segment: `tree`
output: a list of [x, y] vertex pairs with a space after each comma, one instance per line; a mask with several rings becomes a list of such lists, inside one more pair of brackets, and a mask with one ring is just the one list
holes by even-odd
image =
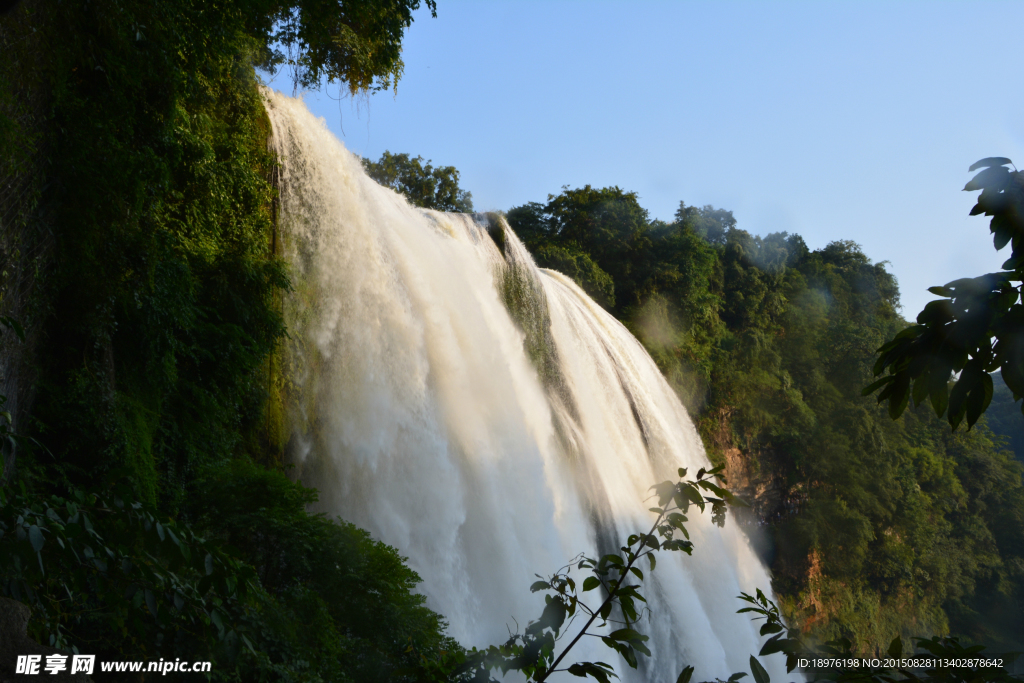
[[[272, 68], [283, 63], [292, 67], [295, 87], [318, 88], [323, 80], [344, 82], [352, 95], [362, 91], [377, 91], [395, 87], [405, 68], [401, 56], [401, 43], [405, 30], [413, 23], [412, 12], [420, 8], [420, 0], [265, 0], [251, 0], [243, 5], [249, 12], [250, 29], [263, 43], [263, 66]], [[436, 0], [425, 0], [432, 16], [436, 17]]]
[[460, 173], [454, 166], [433, 167], [430, 160], [424, 161], [422, 155], [412, 159], [409, 154], [395, 154], [385, 151], [378, 162], [363, 158], [363, 165], [368, 175], [379, 183], [396, 191], [403, 195], [412, 203], [418, 207], [443, 211], [470, 213], [473, 209], [471, 193], [459, 187]]
[[702, 209], [695, 206], [686, 206], [684, 201], [680, 205], [675, 214], [676, 223], [689, 225], [693, 231], [712, 244], [722, 245], [726, 243], [726, 234], [736, 227], [737, 222], [732, 211], [717, 209], [710, 205], [705, 205]]
[[558, 270], [571, 277], [592, 297], [606, 307], [618, 313], [641, 304], [643, 284], [649, 279], [650, 220], [647, 210], [640, 206], [635, 192], [627, 192], [618, 187], [594, 188], [587, 184], [584, 188], [570, 189], [566, 185], [560, 195], [549, 195], [547, 204], [533, 202], [508, 210], [507, 217], [509, 224], [534, 256], [539, 266]]
[[[966, 416], [969, 430], [990, 404], [993, 394], [992, 373], [1000, 371], [1016, 402], [1024, 395], [1024, 303], [1021, 299], [1024, 276], [1024, 173], [1006, 168], [1012, 164], [1009, 158], [992, 157], [975, 162], [969, 170], [983, 169], [965, 186], [964, 191], [982, 191], [970, 215], [984, 214], [992, 217], [990, 224], [996, 250], [1011, 244], [1011, 256], [1003, 265], [1004, 271], [954, 281], [940, 287], [930, 287], [929, 291], [944, 298], [929, 302], [917, 317], [917, 324], [908, 326], [879, 349], [874, 374], [889, 373], [863, 390], [865, 396], [879, 390], [878, 402], [888, 401], [889, 414], [894, 420], [901, 415], [911, 399], [916, 406], [928, 398], [938, 417], [945, 413], [954, 431]], [[957, 380], [950, 391], [949, 384], [955, 374]]]

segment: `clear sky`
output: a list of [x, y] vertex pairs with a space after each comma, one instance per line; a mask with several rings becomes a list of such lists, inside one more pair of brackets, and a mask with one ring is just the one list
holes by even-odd
[[[615, 185], [636, 192], [653, 217], [670, 220], [681, 201], [733, 210], [740, 227], [756, 234], [784, 231], [801, 234], [812, 249], [843, 238], [858, 242], [872, 261], [889, 261], [901, 287], [905, 315], [912, 318], [931, 297], [926, 287], [995, 270], [1009, 254], [994, 252], [986, 218], [967, 216], [977, 193], [962, 193], [971, 163], [986, 156], [1007, 156], [1024, 165], [1024, 2], [669, 2], [438, 0], [438, 18], [421, 9], [404, 42], [405, 75], [396, 91], [359, 99], [339, 98], [337, 84], [305, 98], [353, 152], [375, 159], [386, 149], [456, 166], [477, 210], [504, 210], [570, 187]], [[280, 74], [273, 86], [292, 92], [287, 74]]]

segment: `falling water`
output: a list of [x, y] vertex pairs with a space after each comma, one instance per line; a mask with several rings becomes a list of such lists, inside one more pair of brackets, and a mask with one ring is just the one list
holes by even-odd
[[[365, 175], [359, 162], [299, 100], [268, 92], [268, 107], [281, 166], [281, 229], [295, 289], [285, 309], [290, 329], [289, 371], [295, 399], [293, 455], [300, 480], [319, 489], [321, 510], [354, 522], [400, 550], [421, 578], [428, 605], [448, 618], [450, 634], [467, 646], [497, 643], [541, 613], [543, 600], [527, 590], [535, 575], [553, 573], [581, 551], [593, 555], [614, 550], [628, 534], [650, 526], [649, 486], [675, 476], [676, 468], [709, 466], [701, 442], [683, 407], [636, 338], [562, 274], [538, 268], [501, 217], [442, 213], [418, 209]], [[595, 640], [581, 656], [612, 662], [627, 680], [674, 680], [684, 665], [694, 664], [698, 681], [748, 670], [748, 657], [761, 646], [756, 624], [736, 613], [740, 591], [769, 590], [769, 578], [736, 524], [715, 528], [706, 516], [690, 515], [694, 555], [663, 554], [644, 586], [651, 613], [641, 628], [651, 636], [652, 657], [635, 673]], [[783, 676], [777, 656], [766, 662], [777, 681]]]

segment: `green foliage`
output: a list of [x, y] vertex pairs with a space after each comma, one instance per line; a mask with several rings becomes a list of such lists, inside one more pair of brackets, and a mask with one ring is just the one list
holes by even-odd
[[[799, 629], [787, 627], [777, 606], [758, 589], [755, 597], [743, 592], [739, 597], [750, 606], [739, 609], [740, 613], [751, 613], [766, 621], [760, 630], [762, 636], [771, 635], [759, 652], [760, 657], [780, 652], [785, 654], [789, 673], [795, 670], [801, 657], [810, 660], [818, 658], [834, 663], [843, 662], [841, 666], [828, 666], [808, 672], [812, 681], [834, 681], [838, 683], [871, 682], [895, 683], [900, 682], [959, 683], [966, 681], [1010, 683], [1021, 679], [1009, 672], [1017, 655], [1001, 655], [982, 663], [987, 654], [981, 645], [964, 646], [958, 638], [935, 636], [928, 638], [914, 638], [917, 653], [906, 651], [899, 635], [890, 642], [883, 655], [876, 650], [874, 657], [867, 658], [846, 638], [836, 639], [821, 645], [806, 641]], [[753, 656], [750, 657], [752, 671], [758, 683], [769, 683], [768, 675]], [[914, 666], [914, 662], [929, 662], [931, 666]], [[888, 666], [892, 660], [900, 662], [901, 666]], [[878, 665], [868, 664], [870, 660], [877, 661]], [[853, 661], [858, 663], [852, 666], [845, 664]]]
[[[285, 50], [302, 85], [319, 84], [321, 78], [343, 79], [352, 91], [389, 86], [401, 73], [400, 42], [419, 0], [332, 3], [243, 0], [147, 2], [102, 0], [90, 3], [26, 4], [3, 18], [2, 31], [32, 25], [33, 41], [11, 40], [7, 61], [19, 67], [4, 70], [2, 102], [20, 97], [19, 73], [31, 73], [47, 101], [29, 128], [39, 136], [4, 134], [3, 150], [38, 147], [46, 156], [38, 161], [40, 200], [51, 218], [54, 245], [39, 275], [33, 309], [41, 342], [35, 350], [39, 390], [35, 403], [36, 436], [61, 458], [42, 463], [53, 481], [93, 488], [115, 467], [129, 467], [142, 499], [175, 507], [203, 462], [229, 457], [261, 421], [266, 388], [259, 375], [285, 332], [276, 301], [287, 284], [283, 265], [273, 254], [273, 160], [265, 142], [270, 130], [252, 64], [285, 59], [271, 50]], [[3, 130], [17, 132], [20, 119], [12, 121], [5, 105]]]
[[403, 195], [413, 204], [419, 207], [444, 211], [469, 213], [473, 211], [471, 193], [459, 187], [459, 172], [452, 166], [434, 168], [429, 160], [424, 165], [422, 157], [411, 158], [408, 154], [395, 154], [385, 151], [378, 162], [367, 159], [361, 160], [368, 175], [379, 183], [396, 191]]
[[511, 209], [505, 218], [530, 250], [536, 263], [540, 267], [556, 270], [570, 277], [593, 299], [606, 308], [613, 308], [615, 304], [614, 282], [610, 275], [601, 269], [586, 251], [575, 242], [554, 243], [544, 237], [545, 223], [549, 218], [545, 214], [545, 206], [534, 202]]
[[535, 252], [534, 257], [538, 265], [561, 272], [574, 280], [599, 304], [607, 308], [612, 308], [615, 304], [614, 282], [611, 277], [598, 266], [585, 252], [555, 245], [544, 245]]
[[[395, 673], [412, 667], [416, 662], [409, 649], [434, 654], [439, 650], [456, 650], [458, 646], [443, 636], [444, 621], [423, 605], [425, 598], [413, 592], [420, 580], [395, 549], [371, 538], [367, 532], [350, 524], [306, 513], [306, 506], [316, 502], [316, 492], [289, 481], [285, 475], [239, 461], [206, 477], [190, 504], [198, 526], [255, 569], [261, 585], [269, 594], [273, 618], [284, 624], [268, 630], [275, 644], [267, 656], [275, 666], [285, 666], [299, 647], [314, 653], [327, 646], [338, 652], [334, 659], [319, 653], [308, 660], [326, 680], [334, 669], [358, 681], [389, 681], [402, 678]], [[302, 614], [312, 611], [322, 626], [313, 629]]]
[[[128, 467], [142, 498], [151, 503], [162, 497], [173, 508], [201, 462], [230, 456], [246, 423], [258, 422], [261, 389], [256, 378], [284, 332], [274, 297], [287, 285], [282, 264], [270, 253], [272, 189], [267, 179], [272, 162], [265, 145], [268, 128], [250, 62], [254, 41], [241, 31], [240, 17], [230, 7], [184, 2], [173, 4], [92, 3], [54, 6], [40, 18], [40, 29], [48, 38], [52, 54], [45, 70], [52, 94], [52, 153], [47, 170], [50, 192], [43, 198], [55, 216], [56, 249], [41, 279], [37, 308], [46, 314], [37, 353], [39, 386], [35, 412], [38, 439], [61, 458], [42, 462], [52, 480], [95, 489], [115, 468]], [[207, 12], [217, 14], [221, 23], [211, 27]]]
[[[634, 258], [647, 244], [644, 238], [648, 221], [648, 213], [639, 206], [636, 194], [623, 191], [619, 188], [595, 189], [589, 186], [575, 190], [566, 189], [560, 196], [549, 195], [547, 205], [532, 203], [508, 210], [507, 218], [510, 225], [534, 256], [541, 267], [568, 268], [566, 274], [579, 276], [578, 284], [599, 301], [615, 310], [638, 302], [635, 279], [632, 267]], [[608, 281], [609, 275], [614, 282], [614, 289]]]
[[[722, 480], [721, 468], [700, 469], [695, 479], [685, 480], [687, 470], [680, 468], [678, 482], [666, 481], [653, 487], [659, 505], [650, 509], [657, 516], [649, 531], [630, 535], [619, 551], [595, 559], [581, 555], [549, 577], [533, 583], [531, 592], [547, 591], [544, 610], [538, 619], [530, 622], [522, 633], [514, 633], [504, 644], [462, 654], [446, 663], [446, 675], [458, 680], [491, 681], [490, 671], [500, 670], [503, 677], [510, 671], [520, 671], [528, 681], [545, 681], [553, 674], [564, 671], [579, 677], [592, 677], [600, 683], [609, 683], [611, 677], [618, 677], [612, 666], [604, 662], [577, 662], [569, 664], [566, 659], [584, 636], [599, 637], [605, 646], [621, 655], [631, 668], [638, 668], [637, 654], [652, 655], [646, 644], [650, 637], [638, 631], [645, 609], [646, 600], [640, 592], [645, 576], [641, 564], [653, 572], [657, 565], [655, 553], [662, 550], [692, 553], [693, 546], [685, 526], [691, 505], [703, 512], [710, 506], [713, 521], [720, 526], [724, 525], [727, 503], [738, 503], [731, 492], [712, 482], [713, 477]], [[580, 595], [599, 588], [602, 599], [594, 608]], [[589, 572], [578, 589], [572, 574], [573, 569]], [[563, 629], [576, 631], [567, 644], [560, 643]], [[602, 634], [590, 629], [606, 629], [613, 623], [619, 626]]]
[[30, 625], [30, 636], [59, 648], [72, 648], [105, 656], [217, 658], [226, 665], [238, 655], [238, 647], [253, 647], [246, 626], [245, 604], [254, 589], [254, 571], [176, 522], [159, 518], [139, 503], [127, 503], [121, 490], [102, 497], [77, 491], [69, 498], [54, 496], [44, 500], [24, 494], [0, 493], [0, 573], [3, 594], [31, 605], [35, 613]]
[[[260, 41], [264, 66], [271, 67], [284, 63], [292, 67], [295, 87], [319, 88], [323, 80], [344, 83], [352, 94], [369, 90], [377, 91], [395, 87], [404, 70], [401, 54], [401, 43], [405, 30], [413, 23], [412, 12], [420, 8], [420, 0], [348, 0], [342, 3], [325, 0], [250, 0], [242, 5], [247, 11], [246, 21]], [[436, 18], [436, 1], [426, 0], [426, 5]]]
[[1013, 398], [1012, 392], [1003, 380], [1001, 373], [993, 374], [993, 399], [985, 415], [987, 424], [995, 435], [1006, 439], [1007, 446], [1015, 455], [1018, 460], [1024, 464], [1024, 422], [1021, 418], [1020, 412]]
[[[291, 61], [300, 84], [343, 78], [351, 91], [388, 87], [401, 75], [400, 40], [419, 2], [317, 2], [100, 0], [87, 3], [24, 3], [0, 20], [0, 42], [7, 50], [0, 77], [0, 172], [5, 188], [12, 172], [27, 174], [40, 192], [22, 213], [53, 229], [41, 254], [13, 265], [37, 268], [24, 331], [31, 350], [34, 401], [19, 421], [0, 413], [0, 437], [19, 449], [16, 475], [0, 495], [0, 591], [33, 606], [30, 633], [39, 640], [112, 659], [210, 659], [217, 679], [281, 681], [413, 680], [414, 648], [434, 659], [460, 651], [414, 589], [419, 580], [396, 552], [352, 526], [305, 512], [316, 495], [251, 461], [277, 465], [281, 444], [279, 345], [285, 334], [279, 301], [289, 286], [284, 264], [276, 257], [274, 163], [266, 145], [270, 130], [253, 65]], [[6, 307], [0, 325], [23, 335]]]
[[957, 280], [928, 290], [944, 298], [928, 303], [917, 317], [917, 324], [906, 327], [880, 349], [873, 373], [877, 376], [888, 370], [888, 374], [864, 389], [865, 395], [879, 391], [878, 402], [887, 401], [892, 419], [902, 414], [911, 400], [916, 406], [928, 399], [938, 416], [946, 415], [954, 431], [966, 416], [969, 430], [991, 403], [994, 388], [991, 373], [1000, 371], [1016, 402], [1024, 395], [1024, 305], [1021, 301], [1021, 291], [1024, 286], [1024, 174], [1005, 168], [1012, 163], [1007, 158], [986, 158], [975, 163], [969, 170], [983, 169], [965, 186], [964, 191], [982, 191], [970, 215], [982, 213], [992, 217], [990, 224], [996, 250], [1011, 244], [1011, 257], [1003, 264], [1004, 272]]
[[216, 676], [228, 680], [248, 680], [259, 671], [263, 681], [404, 681], [403, 671], [416, 669], [411, 647], [421, 653], [458, 652], [458, 646], [443, 635], [442, 619], [422, 605], [424, 598], [411, 592], [419, 580], [393, 548], [372, 540], [364, 530], [305, 513], [305, 505], [316, 500], [315, 493], [289, 481], [284, 475], [238, 461], [217, 476], [210, 477], [192, 504], [200, 514], [192, 526], [162, 518], [140, 503], [128, 503], [133, 493], [129, 487], [116, 487], [103, 497], [78, 491], [66, 498], [0, 493], [0, 588], [3, 594], [27, 603], [35, 610], [30, 632], [38, 641], [99, 655], [101, 659], [208, 659], [216, 662]]

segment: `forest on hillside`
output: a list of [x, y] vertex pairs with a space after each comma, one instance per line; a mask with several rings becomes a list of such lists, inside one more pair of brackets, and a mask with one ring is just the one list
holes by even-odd
[[[276, 161], [266, 147], [269, 130], [256, 69], [290, 65], [299, 86], [336, 81], [354, 93], [392, 88], [402, 74], [401, 41], [419, 1], [225, 0], [43, 2], [22, 0], [0, 14], [0, 345], [3, 458], [0, 505], [0, 599], [32, 608], [27, 634], [46, 652], [89, 652], [103, 659], [213, 660], [216, 680], [319, 681], [443, 680], [456, 677], [444, 663], [463, 649], [446, 634], [444, 617], [429, 610], [401, 553], [351, 524], [307, 512], [317, 493], [288, 478], [282, 302], [291, 287], [277, 232]], [[871, 381], [876, 349], [903, 327], [895, 279], [848, 241], [811, 252], [797, 235], [749, 236], [726, 210], [682, 206], [671, 224], [651, 219], [631, 192], [586, 187], [508, 210], [507, 219], [541, 266], [566, 273], [640, 337], [694, 416], [713, 460], [728, 467], [731, 487], [753, 504], [741, 522], [769, 538], [762, 546], [787, 618], [820, 640], [846, 635], [863, 651], [885, 646], [897, 635], [954, 633], [999, 649], [1024, 647], [1024, 510], [1020, 415], [1005, 387], [975, 429], [954, 432], [922, 407], [894, 421], [860, 390]], [[423, 207], [472, 210], [455, 169], [397, 154], [367, 166]]]
[[729, 210], [681, 205], [671, 223], [651, 219], [630, 191], [587, 186], [508, 210], [507, 219], [541, 266], [565, 272], [628, 326], [645, 345], [694, 416], [712, 461], [726, 466], [732, 488], [753, 503], [746, 522], [769, 536], [762, 549], [789, 618], [825, 638], [849, 637], [865, 651], [885, 647], [894, 636], [948, 631], [1004, 649], [1020, 648], [1024, 624], [1024, 486], [1022, 480], [1021, 418], [1008, 389], [1001, 385], [984, 424], [954, 433], [924, 405], [894, 421], [873, 398], [860, 395], [872, 379], [877, 349], [907, 325], [900, 314], [898, 285], [883, 263], [873, 263], [852, 240], [840, 240], [812, 252], [800, 236], [779, 233], [755, 237], [740, 228]]

